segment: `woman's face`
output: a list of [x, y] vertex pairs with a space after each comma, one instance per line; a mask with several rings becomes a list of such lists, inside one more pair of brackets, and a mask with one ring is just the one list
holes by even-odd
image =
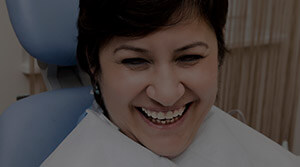
[[218, 57], [217, 41], [213, 30], [204, 22], [194, 22], [183, 22], [168, 28], [159, 31], [142, 38], [131, 38], [117, 37], [111, 40], [104, 48], [100, 50], [101, 77], [99, 80], [104, 102], [110, 116], [111, 121], [115, 123], [125, 135], [159, 155], [169, 157], [175, 157], [185, 150], [191, 143], [197, 131], [214, 102], [217, 91]]

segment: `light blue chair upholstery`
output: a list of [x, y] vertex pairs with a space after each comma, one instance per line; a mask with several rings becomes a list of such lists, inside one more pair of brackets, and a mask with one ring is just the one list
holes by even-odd
[[[47, 157], [75, 127], [79, 118], [92, 103], [93, 97], [90, 93], [91, 87], [80, 87], [51, 90], [47, 92], [25, 98], [13, 104], [0, 115], [0, 167], [30, 167], [39, 166]], [[47, 65], [53, 65], [66, 67], [71, 65], [76, 66], [76, 59], [75, 57], [77, 32], [76, 27], [76, 21], [78, 13], [78, 0], [6, 0], [8, 11], [13, 27], [22, 46], [33, 56]]]
[[30, 167], [39, 166], [43, 161], [75, 127], [80, 116], [91, 104], [93, 98], [88, 92], [92, 89], [89, 87], [84, 87], [80, 88], [66, 88], [68, 89], [50, 91], [26, 98], [17, 102], [8, 108], [0, 117], [0, 167]]
[[22, 45], [28, 52], [32, 56], [45, 63], [65, 66], [77, 64], [75, 58], [77, 31], [76, 24], [79, 7], [79, 0], [6, 0], [7, 7], [9, 12], [9, 16], [14, 29], [19, 40]]

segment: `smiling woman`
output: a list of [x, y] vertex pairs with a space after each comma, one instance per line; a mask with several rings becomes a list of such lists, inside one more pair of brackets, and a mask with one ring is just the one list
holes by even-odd
[[102, 73], [95, 80], [99, 82], [100, 88], [105, 106], [108, 112], [109, 119], [118, 126], [123, 133], [135, 141], [141, 143], [154, 152], [160, 155], [170, 157], [174, 157], [181, 153], [192, 141], [205, 116], [213, 104], [217, 93], [218, 53], [217, 41], [214, 32], [203, 20], [196, 21], [192, 20], [186, 20], [143, 37], [136, 39], [120, 37], [115, 37], [102, 48], [99, 53], [99, 61]]
[[[244, 150], [244, 145], [235, 147], [232, 143], [235, 139], [242, 143], [243, 139], [236, 137], [235, 131], [251, 131], [237, 136], [246, 137], [254, 133], [240, 123], [236, 126], [236, 121], [213, 107], [217, 95], [218, 71], [226, 51], [224, 44], [223, 31], [226, 22], [227, 8], [228, 4], [227, 0], [107, 0], [100, 1], [88, 0], [81, 0], [78, 24], [79, 33], [78, 38], [77, 56], [79, 65], [89, 74], [94, 88], [94, 94], [98, 107], [88, 110], [88, 114], [55, 152], [45, 163], [46, 165], [61, 166], [94, 166], [101, 163], [105, 166], [193, 166], [200, 164], [207, 166], [249, 166], [247, 156], [254, 152]], [[232, 159], [234, 155], [240, 156], [240, 160]], [[255, 143], [259, 140], [251, 140]]]
[[[226, 1], [217, 4], [204, 1], [171, 1], [162, 1], [158, 2], [152, 1], [120, 1], [119, 5], [125, 5], [125, 8], [118, 7], [117, 3], [110, 3], [99, 5], [87, 3], [89, 7], [96, 6], [109, 8], [113, 6], [120, 9], [111, 14], [109, 23], [102, 22], [102, 12], [97, 12], [88, 8], [83, 8], [83, 1], [81, 5], [82, 16], [79, 17], [79, 29], [91, 31], [82, 25], [87, 26], [86, 17], [97, 18], [90, 26], [102, 25], [98, 28], [94, 27], [95, 31], [103, 33], [103, 36], [95, 36], [95, 41], [101, 40], [95, 48], [89, 48], [89, 44], [83, 49], [85, 41], [80, 39], [86, 37], [89, 43], [92, 39], [85, 36], [85, 33], [79, 34], [78, 57], [84, 69], [89, 72], [92, 81], [101, 91], [100, 95], [95, 94], [97, 102], [101, 105], [107, 117], [120, 128], [121, 132], [135, 141], [142, 144], [154, 152], [162, 156], [173, 157], [177, 156], [189, 146], [202, 122], [215, 100], [217, 89], [218, 57], [218, 43], [216, 34], [218, 34], [220, 53], [224, 53], [222, 30], [225, 23], [227, 6]], [[216, 7], [223, 4], [223, 11], [218, 11], [220, 17], [217, 21], [209, 20], [210, 13], [215, 13]], [[166, 12], [165, 5], [171, 5]], [[80, 50], [88, 50], [82, 55]], [[114, 29], [105, 29], [106, 25]], [[224, 55], [219, 55], [220, 62]], [[109, 34], [110, 38], [102, 39]], [[140, 20], [142, 16], [147, 20]], [[157, 17], [162, 14], [166, 17]]]
[[[153, 56], [159, 57], [155, 51], [160, 48], [152, 48], [149, 46], [142, 46], [142, 44], [135, 44], [145, 37], [164, 48], [169, 52], [173, 52], [172, 59], [176, 58], [179, 65], [185, 66], [197, 62], [192, 60], [196, 60], [205, 56], [206, 52], [215, 48], [208, 48], [208, 40], [215, 40], [212, 42], [217, 42], [217, 55], [220, 67], [226, 50], [224, 44], [223, 31], [226, 21], [228, 1], [224, 0], [219, 2], [212, 0], [175, 0], [133, 1], [124, 0], [114, 1], [107, 1], [96, 2], [86, 1], [80, 1], [80, 12], [78, 22], [79, 31], [77, 52], [79, 65], [91, 76], [92, 84], [98, 87], [99, 80], [101, 77], [102, 70], [99, 60], [102, 57], [100, 52], [109, 45], [111, 50], [109, 54], [113, 52], [117, 60], [132, 69], [142, 69], [151, 63]], [[95, 94], [95, 98], [103, 110], [105, 115], [109, 118], [109, 113], [103, 100], [101, 90], [99, 94]], [[176, 40], [177, 44], [173, 46], [168, 46], [172, 40]], [[122, 55], [127, 55], [127, 59], [120, 59]], [[160, 31], [161, 36], [152, 35]], [[179, 37], [171, 38], [175, 33]], [[201, 31], [203, 28], [205, 31], [199, 33], [194, 31]], [[203, 36], [207, 32], [210, 32], [210, 35]], [[193, 33], [189, 28], [194, 27]], [[147, 45], [151, 44], [144, 43], [143, 45]], [[166, 53], [157, 53], [161, 55]], [[193, 35], [201, 36], [201, 38]], [[175, 30], [174, 26], [178, 27]], [[203, 27], [199, 30], [198, 27]]]

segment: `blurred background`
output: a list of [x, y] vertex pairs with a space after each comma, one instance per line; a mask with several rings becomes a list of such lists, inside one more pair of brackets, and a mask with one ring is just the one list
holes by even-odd
[[225, 111], [238, 110], [244, 114], [246, 124], [259, 131], [280, 144], [288, 142], [288, 148], [295, 153], [300, 154], [299, 146], [300, 138], [300, 101], [299, 97], [300, 93], [300, 22], [300, 1], [296, 0], [229, 0], [230, 4], [229, 10], [228, 21], [226, 29], [226, 43], [230, 51], [226, 58], [220, 74], [220, 86], [218, 99], [216, 105]]
[[[229, 0], [229, 9], [228, 20], [225, 32], [226, 44], [230, 51], [227, 55], [220, 71], [220, 76], [219, 92], [216, 105], [225, 111], [237, 111], [243, 114], [245, 119], [243, 121], [242, 116], [236, 114], [234, 116], [281, 145], [285, 142], [284, 146], [294, 153], [300, 155], [300, 48], [300, 1], [296, 0]], [[36, 61], [20, 45], [12, 28], [8, 15], [5, 2], [4, 0], [0, 0], [0, 74], [1, 78], [0, 83], [0, 114], [10, 105], [19, 99], [42, 92], [47, 90]]]

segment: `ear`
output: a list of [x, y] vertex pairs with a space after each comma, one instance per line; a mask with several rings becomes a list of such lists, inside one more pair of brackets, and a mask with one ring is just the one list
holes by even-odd
[[85, 54], [89, 69], [90, 75], [95, 76], [96, 72], [95, 74], [96, 70], [95, 67], [93, 67], [91, 63], [91, 59], [89, 57], [88, 50], [86, 47], [86, 51]]

